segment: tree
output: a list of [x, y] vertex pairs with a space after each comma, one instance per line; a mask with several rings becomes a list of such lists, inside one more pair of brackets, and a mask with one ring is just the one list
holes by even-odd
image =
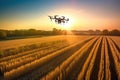
[[103, 35], [109, 35], [109, 31], [106, 29], [105, 28], [102, 32]]
[[96, 33], [92, 30], [88, 30], [88, 33], [92, 35]]
[[66, 35], [68, 33], [66, 32], [68, 31], [64, 30], [53, 28], [52, 34], [53, 33], [55, 35], [59, 35], [63, 34]]
[[53, 32], [52, 30], [53, 34], [57, 34], [58, 30], [55, 28], [53, 28]]
[[36, 30], [34, 29], [29, 29], [28, 32], [29, 36], [30, 34], [31, 36], [36, 34]]
[[96, 30], [95, 32], [97, 35], [102, 33], [101, 32], [100, 30]]
[[110, 33], [110, 35], [120, 36], [120, 31], [116, 29], [114, 31], [113, 29]]
[[14, 31], [9, 30], [8, 32], [7, 30], [7, 37], [10, 37], [14, 36], [15, 32], [14, 34]]
[[8, 36], [7, 35], [6, 31], [0, 31], [0, 39], [4, 39]]

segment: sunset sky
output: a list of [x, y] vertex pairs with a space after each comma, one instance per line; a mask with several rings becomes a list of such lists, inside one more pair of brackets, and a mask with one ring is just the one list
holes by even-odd
[[[100, 29], [98, 30], [108, 29], [110, 30], [115, 29], [119, 29], [120, 31], [120, 0], [0, 0], [0, 29], [6, 29], [10, 30], [19, 29], [28, 29], [32, 28], [42, 30], [52, 30], [52, 28], [66, 29], [79, 30], [87, 30], [94, 29], [92, 30]], [[70, 20], [67, 24], [63, 25], [58, 25], [53, 22], [52, 23], [48, 17], [48, 15], [52, 15], [50, 16], [56, 15], [65, 16], [69, 18], [70, 18]]]

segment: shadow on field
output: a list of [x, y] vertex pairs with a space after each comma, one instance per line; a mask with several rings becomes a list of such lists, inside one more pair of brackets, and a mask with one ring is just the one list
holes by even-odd
[[110, 48], [110, 45], [107, 38], [108, 51], [109, 58], [110, 64], [110, 68], [111, 76], [111, 80], [118, 80], [117, 73], [116, 73], [114, 60], [112, 54], [112, 52]]

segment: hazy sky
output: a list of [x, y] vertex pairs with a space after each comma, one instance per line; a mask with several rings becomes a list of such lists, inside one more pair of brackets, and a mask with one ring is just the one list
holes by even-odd
[[[56, 28], [60, 28], [69, 27], [69, 29], [76, 29], [83, 30], [94, 29], [92, 30], [101, 29], [99, 30], [107, 29], [111, 30], [112, 29], [119, 29], [120, 31], [120, 0], [0, 0], [0, 29], [27, 29], [32, 28], [46, 30], [50, 30], [54, 27]], [[50, 21], [48, 17], [48, 15], [63, 15], [70, 18], [70, 21], [65, 25], [58, 25], [53, 22]]]

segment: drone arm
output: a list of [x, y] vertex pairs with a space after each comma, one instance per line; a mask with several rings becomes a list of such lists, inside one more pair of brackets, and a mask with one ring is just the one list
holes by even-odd
[[69, 18], [67, 18], [66, 21], [69, 21]]
[[53, 18], [51, 17], [53, 16], [48, 16], [51, 20], [51, 22]]

